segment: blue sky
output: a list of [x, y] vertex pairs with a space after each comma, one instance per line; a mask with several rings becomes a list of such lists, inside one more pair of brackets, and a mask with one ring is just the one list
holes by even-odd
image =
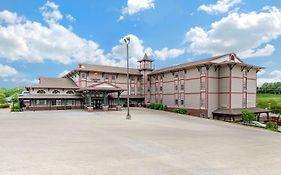
[[281, 63], [280, 59], [281, 53], [281, 0], [272, 0], [268, 1], [262, 0], [179, 0], [175, 1], [161, 0], [112, 0], [100, 1], [96, 0], [70, 1], [57, 0], [53, 1], [37, 0], [0, 0], [0, 86], [9, 88], [21, 85], [35, 84], [38, 77], [55, 77], [76, 67], [78, 63], [103, 64], [107, 65], [124, 66], [125, 48], [121, 39], [129, 35], [132, 39], [130, 47], [130, 67], [137, 67], [136, 61], [142, 57], [145, 52], [155, 60], [155, 67], [159, 68], [230, 52], [235, 52], [247, 63], [268, 67], [265, 71], [261, 71], [258, 76], [258, 83], [281, 81]]

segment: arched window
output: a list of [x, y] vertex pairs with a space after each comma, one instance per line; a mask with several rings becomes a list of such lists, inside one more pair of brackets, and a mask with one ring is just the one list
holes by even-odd
[[51, 93], [55, 94], [59, 94], [61, 92], [57, 90], [55, 90]]
[[74, 92], [72, 91], [67, 91], [66, 94], [74, 94]]
[[37, 93], [41, 94], [45, 94], [46, 92], [43, 90], [38, 90]]

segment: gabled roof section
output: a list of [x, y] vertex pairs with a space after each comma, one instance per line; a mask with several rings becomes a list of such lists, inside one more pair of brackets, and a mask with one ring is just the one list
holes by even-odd
[[46, 77], [42, 77], [40, 78], [39, 79], [39, 84], [31, 86], [31, 88], [63, 88], [68, 89], [66, 88], [73, 89], [78, 89], [78, 87], [72, 79], [68, 78], [52, 78]]
[[153, 62], [153, 60], [149, 58], [147, 54], [145, 53], [144, 57], [140, 60], [137, 62], [148, 61]]
[[80, 91], [89, 90], [98, 91], [108, 91], [113, 92], [122, 91], [126, 90], [120, 87], [107, 82], [103, 82], [101, 83], [96, 84], [86, 87], [84, 87], [77, 90]]
[[[100, 72], [113, 73], [126, 74], [127, 72], [127, 68], [123, 67], [109, 66], [99, 65], [83, 64], [79, 64], [79, 67], [75, 70], [82, 71], [87, 71]], [[137, 75], [141, 75], [140, 71], [138, 69], [130, 68], [129, 69], [129, 73], [132, 74]]]
[[224, 64], [236, 64], [250, 66], [256, 68], [264, 68], [262, 67], [245, 64], [235, 53], [229, 53], [227, 54], [216, 56], [209, 58], [196, 61], [182, 64], [177, 65], [155, 70], [150, 73], [150, 75], [166, 72], [172, 71], [176, 71], [194, 67], [199, 66], [203, 66], [209, 64], [223, 65]]

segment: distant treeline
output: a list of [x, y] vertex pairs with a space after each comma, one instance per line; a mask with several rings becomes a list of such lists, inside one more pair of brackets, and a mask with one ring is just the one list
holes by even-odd
[[257, 93], [264, 94], [281, 94], [281, 82], [277, 82], [273, 83], [264, 83], [261, 87], [257, 87]]
[[16, 94], [20, 94], [24, 89], [24, 87], [18, 87], [9, 89], [3, 88], [0, 87], [0, 104], [4, 104], [6, 100], [6, 98], [12, 96]]

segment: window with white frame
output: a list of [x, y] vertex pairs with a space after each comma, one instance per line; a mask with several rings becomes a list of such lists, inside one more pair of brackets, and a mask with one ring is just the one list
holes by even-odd
[[175, 105], [178, 105], [178, 99], [175, 99]]
[[179, 90], [178, 89], [178, 85], [175, 85], [175, 91]]
[[181, 99], [181, 105], [184, 105], [184, 101], [185, 100]]
[[184, 88], [184, 84], [181, 84], [181, 89], [183, 92]]

